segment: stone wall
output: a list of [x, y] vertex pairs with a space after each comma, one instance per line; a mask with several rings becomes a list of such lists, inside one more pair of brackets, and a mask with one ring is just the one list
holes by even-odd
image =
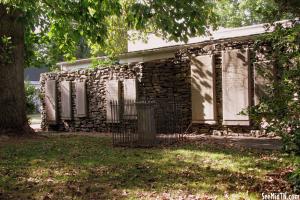
[[[204, 133], [212, 133], [216, 132], [218, 134], [227, 134], [228, 132], [241, 133], [249, 132], [254, 129], [257, 129], [253, 123], [249, 126], [226, 126], [222, 125], [223, 120], [222, 95], [222, 51], [226, 50], [237, 49], [250, 49], [250, 69], [251, 73], [249, 77], [250, 79], [250, 90], [253, 95], [253, 77], [252, 73], [253, 69], [253, 62], [258, 59], [258, 55], [253, 52], [253, 40], [249, 39], [246, 40], [235, 41], [229, 40], [225, 41], [221, 41], [217, 43], [213, 42], [207, 44], [199, 45], [199, 47], [194, 47], [190, 48], [180, 53], [184, 56], [189, 57], [203, 55], [213, 54], [215, 61], [216, 85], [216, 98], [217, 110], [216, 108], [217, 116], [217, 124], [213, 125], [203, 124], [195, 124], [190, 128], [189, 132]], [[250, 103], [253, 105], [253, 102]], [[253, 99], [253, 97], [250, 98]]]
[[[47, 120], [46, 117], [45, 109], [42, 110], [42, 129], [45, 130], [76, 131], [106, 131], [106, 125], [105, 123], [106, 119], [106, 111], [105, 88], [105, 84], [107, 80], [112, 79], [116, 76], [121, 79], [128, 78], [132, 78], [139, 77], [141, 73], [141, 69], [139, 65], [135, 66], [113, 66], [109, 68], [96, 69], [92, 70], [81, 70], [73, 72], [69, 72], [47, 73], [42, 74], [40, 79], [41, 87], [42, 106], [45, 108], [45, 84], [46, 80], [56, 80], [57, 86], [58, 107], [57, 109], [58, 119], [56, 125], [50, 125]], [[59, 83], [64, 80], [68, 81], [72, 81], [71, 91], [72, 97], [72, 120], [62, 120], [60, 115], [61, 111], [61, 87]], [[75, 112], [76, 112], [75, 97], [76, 92], [75, 89], [75, 81], [86, 80], [87, 102], [88, 117], [76, 117]]]
[[[116, 65], [105, 68], [81, 70], [73, 72], [68, 72], [46, 73], [42, 74], [40, 80], [41, 84], [42, 112], [42, 130], [48, 130], [71, 131], [94, 131], [103, 132], [107, 131], [106, 116], [106, 90], [105, 85], [108, 80], [120, 80], [121, 82], [125, 79], [138, 79], [138, 100], [148, 99], [160, 101], [171, 101], [175, 98], [178, 103], [184, 104], [183, 113], [183, 119], [186, 124], [190, 122], [190, 99], [189, 68], [189, 60], [179, 57], [176, 58], [168, 59], [144, 63], [140, 63], [132, 65]], [[47, 80], [56, 80], [57, 90], [57, 123], [54, 125], [48, 123], [45, 110], [45, 84]], [[87, 109], [88, 113], [87, 117], [78, 117], [74, 114], [76, 113], [75, 96], [76, 92], [75, 87], [75, 81], [82, 81], [86, 81], [87, 101]], [[60, 83], [63, 81], [72, 81], [71, 85], [72, 107], [72, 120], [61, 120], [61, 114], [62, 107], [61, 100], [61, 87]]]
[[[258, 60], [264, 60], [263, 56], [253, 52], [253, 41], [249, 39], [245, 40], [209, 42], [211, 43], [201, 44], [180, 51], [175, 54], [175, 58], [154, 61], [127, 65], [117, 65], [105, 68], [81, 70], [74, 72], [69, 72], [47, 73], [41, 75], [41, 87], [42, 97], [44, 99], [45, 83], [46, 80], [54, 80], [58, 83], [64, 80], [72, 81], [72, 110], [73, 116], [71, 120], [62, 120], [60, 116], [61, 111], [60, 92], [61, 91], [60, 84], [57, 84], [58, 104], [57, 112], [58, 116], [58, 120], [57, 125], [49, 125], [46, 119], [45, 109], [41, 112], [43, 116], [42, 125], [43, 130], [80, 131], [107, 131], [106, 118], [106, 104], [105, 83], [109, 80], [121, 80], [135, 78], [138, 80], [138, 100], [149, 99], [169, 101], [175, 100], [184, 106], [182, 109], [184, 123], [189, 132], [206, 133], [211, 133], [216, 132], [221, 134], [231, 132], [244, 133], [256, 128], [252, 122], [249, 126], [226, 126], [222, 125], [223, 121], [222, 104], [222, 51], [230, 49], [249, 49], [250, 53], [250, 72], [249, 77], [250, 103], [252, 106], [254, 102], [253, 89], [253, 63]], [[207, 124], [194, 124], [191, 126], [192, 117], [191, 102], [191, 58], [196, 56], [207, 55], [214, 54], [214, 70], [216, 78], [215, 82], [216, 94], [216, 124], [211, 125]], [[75, 94], [74, 80], [85, 80], [87, 89], [88, 117], [79, 118], [74, 115], [76, 111], [74, 102]], [[42, 99], [44, 109], [46, 102]]]

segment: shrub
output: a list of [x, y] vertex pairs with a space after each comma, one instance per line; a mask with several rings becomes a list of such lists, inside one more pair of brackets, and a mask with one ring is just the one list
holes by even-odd
[[26, 81], [25, 84], [25, 89], [26, 105], [26, 112], [27, 114], [31, 114], [35, 112], [36, 108], [34, 101], [35, 97], [37, 93], [35, 88], [32, 84], [31, 86], [30, 83]]
[[294, 190], [293, 192], [297, 194], [300, 193], [300, 169], [298, 169], [294, 171], [289, 177], [289, 179], [293, 186], [293, 190]]
[[256, 52], [261, 53], [272, 63], [273, 70], [263, 68], [272, 73], [267, 76], [263, 76], [269, 78], [269, 83], [266, 88], [266, 95], [261, 99], [259, 104], [250, 108], [248, 112], [251, 118], [257, 122], [257, 124], [264, 120], [268, 125], [267, 131], [273, 132], [281, 136], [284, 150], [290, 153], [300, 154], [300, 102], [299, 98], [300, 84], [300, 25], [295, 21], [291, 27], [284, 27], [280, 24], [275, 25], [275, 31], [267, 34], [256, 41]]

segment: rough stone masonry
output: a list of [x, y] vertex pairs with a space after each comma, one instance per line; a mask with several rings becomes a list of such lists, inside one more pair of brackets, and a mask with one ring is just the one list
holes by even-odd
[[[116, 65], [104, 68], [82, 70], [71, 72], [45, 73], [41, 75], [40, 81], [41, 85], [42, 111], [42, 130], [48, 130], [71, 131], [95, 131], [102, 132], [107, 131], [106, 116], [107, 107], [106, 94], [106, 83], [110, 80], [119, 80], [121, 84], [121, 92], [123, 91], [122, 84], [127, 79], [137, 79], [137, 99], [150, 99], [170, 101], [175, 97], [177, 102], [180, 102], [186, 106], [182, 110], [184, 114], [184, 120], [186, 124], [190, 121], [190, 114], [191, 110], [190, 101], [189, 67], [189, 63], [188, 59], [179, 57], [174, 59], [168, 59], [130, 65]], [[57, 114], [56, 123], [49, 123], [49, 113], [47, 113], [47, 107], [46, 103], [51, 96], [45, 93], [45, 84], [55, 79], [57, 92], [56, 99], [50, 100], [56, 103], [51, 105]], [[76, 83], [85, 81], [86, 91], [86, 102], [87, 116], [82, 116], [77, 115], [76, 90]], [[70, 81], [71, 87], [70, 93], [71, 101], [72, 115], [70, 119], [62, 118], [62, 106], [66, 106], [62, 101], [62, 91], [64, 91], [61, 82]]]
[[[247, 132], [256, 128], [247, 116], [240, 116], [237, 111], [253, 104], [256, 97], [254, 89], [254, 75], [253, 63], [263, 60], [263, 56], [252, 51], [253, 41], [248, 39], [234, 41], [228, 40], [200, 44], [177, 52], [174, 58], [164, 59], [126, 65], [115, 65], [103, 68], [88, 69], [71, 72], [43, 73], [40, 79], [41, 84], [42, 112], [42, 130], [74, 131], [88, 131], [107, 132], [107, 83], [111, 80], [118, 80], [120, 84], [120, 101], [124, 99], [123, 90], [124, 81], [131, 79], [137, 79], [137, 89], [136, 100], [148, 98], [147, 99], [171, 101], [175, 99], [179, 103], [185, 106], [182, 109], [184, 125], [191, 131], [210, 133], [215, 130], [239, 132]], [[48, 83], [55, 80], [56, 93], [55, 99], [45, 91]], [[55, 124], [48, 112], [47, 102], [51, 102], [51, 117], [55, 111], [56, 117]], [[61, 99], [70, 99], [70, 113], [65, 114], [69, 110], [63, 107], [67, 106]], [[70, 83], [70, 89], [62, 88]], [[81, 92], [76, 91], [81, 83]]]

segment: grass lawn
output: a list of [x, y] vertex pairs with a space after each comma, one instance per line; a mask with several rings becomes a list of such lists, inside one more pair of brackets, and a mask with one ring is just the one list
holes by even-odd
[[31, 124], [40, 124], [41, 122], [41, 114], [39, 113], [35, 114], [31, 114], [26, 117], [28, 117]]
[[0, 142], [0, 199], [173, 199], [226, 199], [227, 195], [231, 199], [261, 199], [261, 192], [271, 189], [286, 188], [286, 182], [280, 178], [276, 179], [281, 173], [290, 167], [299, 167], [299, 157], [293, 157], [277, 152], [256, 152], [219, 145], [207, 144], [200, 142], [185, 143], [171, 147], [143, 149], [113, 148], [109, 137], [74, 136], [60, 135], [62, 136], [53, 136], [30, 139], [10, 139]]

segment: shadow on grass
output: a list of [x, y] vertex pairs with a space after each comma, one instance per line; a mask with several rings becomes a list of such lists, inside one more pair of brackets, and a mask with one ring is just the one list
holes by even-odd
[[[176, 147], [144, 149], [113, 148], [109, 138], [82, 137], [78, 136], [66, 137], [61, 136], [46, 139], [22, 141], [18, 143], [11, 143], [0, 145], [0, 197], [11, 199], [36, 198], [40, 199], [47, 198], [60, 199], [67, 196], [71, 198], [88, 199], [125, 199], [131, 197], [138, 198], [139, 192], [152, 193], [162, 193], [166, 191], [177, 190], [187, 191], [191, 193], [209, 193], [215, 195], [222, 195], [226, 192], [237, 193], [250, 191], [259, 192], [263, 173], [274, 169], [285, 163], [279, 163], [274, 159], [264, 160], [260, 159], [263, 153], [225, 149], [219, 146], [199, 146], [192, 144], [180, 145]], [[271, 152], [265, 153], [268, 157]]]

